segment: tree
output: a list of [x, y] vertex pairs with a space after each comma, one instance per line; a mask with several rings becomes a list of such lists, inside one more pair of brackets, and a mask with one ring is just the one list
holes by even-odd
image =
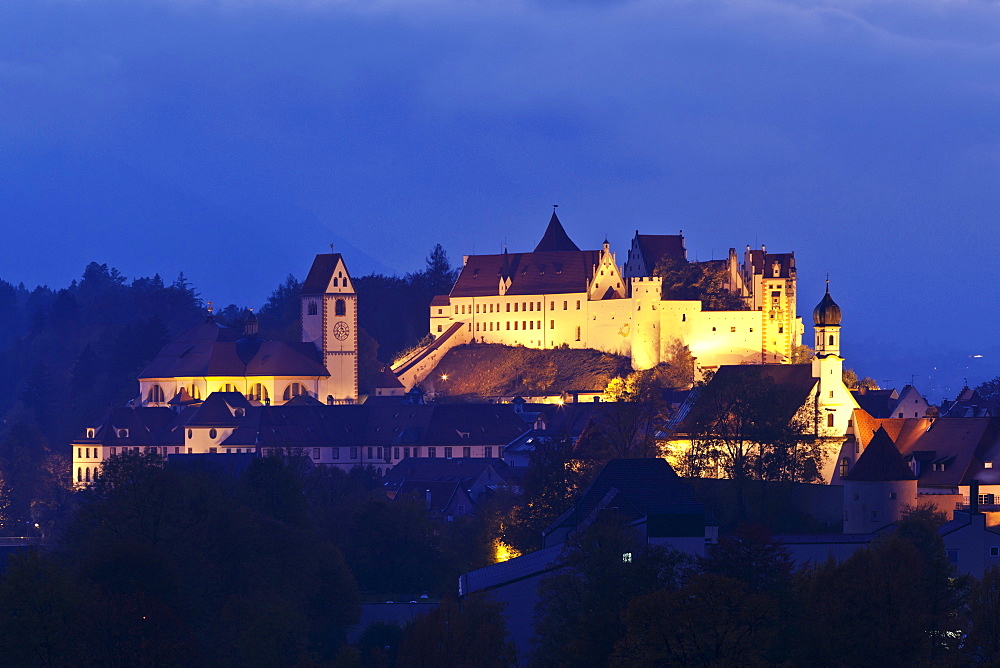
[[962, 650], [963, 658], [971, 665], [997, 665], [1000, 661], [1000, 570], [996, 566], [992, 566], [984, 572], [982, 578], [972, 583], [968, 601], [967, 622], [971, 627]]
[[842, 373], [842, 378], [845, 386], [851, 390], [876, 390], [880, 389], [876, 380], [866, 376], [861, 379], [853, 369], [844, 369]]
[[702, 302], [703, 309], [709, 311], [737, 311], [750, 309], [745, 300], [727, 287], [728, 273], [724, 263], [701, 262], [689, 262], [685, 260], [668, 259], [663, 260], [654, 268], [653, 275], [662, 278], [662, 294], [664, 299], [675, 300], [698, 300]]
[[284, 283], [280, 284], [272, 293], [260, 311], [259, 320], [260, 333], [263, 338], [284, 341], [301, 341], [301, 311], [300, 296], [302, 285], [293, 275], [289, 274]]
[[503, 606], [481, 595], [472, 595], [458, 602], [450, 598], [444, 600], [438, 607], [414, 620], [405, 630], [399, 649], [399, 665], [415, 668], [435, 668], [441, 666], [454, 666], [458, 668], [506, 668], [516, 663], [516, 648], [508, 636], [506, 625], [502, 612]]
[[677, 467], [683, 475], [696, 476], [718, 474], [733, 480], [740, 517], [745, 518], [744, 481], [755, 480], [812, 482], [819, 478], [823, 453], [821, 441], [816, 438], [816, 416], [811, 402], [802, 403], [805, 398], [779, 385], [758, 366], [738, 367], [731, 373], [715, 376], [710, 384], [700, 389], [684, 425], [690, 440], [690, 446], [676, 457]]
[[569, 539], [564, 552], [564, 567], [542, 580], [539, 586], [532, 665], [551, 666], [606, 665], [615, 645], [626, 635], [622, 614], [633, 598], [662, 589], [672, 590], [677, 588], [689, 564], [687, 557], [675, 551], [647, 544], [618, 512], [606, 509], [595, 522]]
[[975, 390], [983, 400], [993, 403], [1000, 403], [1000, 376], [986, 381], [976, 386]]

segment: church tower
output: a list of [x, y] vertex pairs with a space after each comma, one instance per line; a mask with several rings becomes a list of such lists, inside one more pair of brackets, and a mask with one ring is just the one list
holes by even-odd
[[817, 357], [833, 356], [840, 357], [840, 339], [841, 309], [834, 301], [830, 295], [829, 288], [829, 281], [827, 281], [826, 292], [823, 298], [813, 311], [814, 326], [816, 338], [815, 352]]
[[322, 385], [317, 399], [324, 403], [352, 403], [358, 401], [358, 338], [357, 295], [343, 259], [339, 253], [317, 255], [303, 286], [301, 294], [302, 341], [313, 343], [321, 353], [324, 365], [329, 373], [329, 378]]

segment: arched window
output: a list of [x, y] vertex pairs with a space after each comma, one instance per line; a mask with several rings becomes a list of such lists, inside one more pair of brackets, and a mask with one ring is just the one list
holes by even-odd
[[148, 401], [155, 403], [162, 403], [164, 400], [164, 393], [160, 385], [154, 384], [150, 389], [148, 395]]
[[286, 387], [284, 391], [283, 398], [286, 401], [300, 395], [305, 394], [305, 388], [301, 383], [293, 382]]
[[200, 399], [200, 390], [197, 385], [193, 383], [190, 389], [190, 394], [192, 399]]
[[90, 469], [88, 466], [85, 470], [85, 479], [86, 483], [91, 481], [91, 476]]
[[849, 460], [846, 458], [842, 458], [839, 464], [839, 474], [841, 478], [844, 478], [847, 474], [849, 470]]
[[346, 304], [345, 300], [341, 299], [337, 299], [335, 303], [335, 316], [346, 316]]
[[251, 386], [250, 392], [248, 398], [253, 401], [258, 401], [262, 402], [268, 400], [268, 395], [267, 388], [260, 383], [256, 383]]
[[827, 416], [827, 427], [831, 428], [834, 427], [834, 421], [835, 417], [834, 413], [828, 413]]
[[339, 279], [336, 277], [334, 277], [332, 282], [332, 286], [334, 287], [338, 287], [339, 283]]
[[834, 345], [834, 337], [835, 336], [831, 335], [829, 337], [829, 345]]
[[317, 305], [315, 301], [309, 301], [307, 309], [308, 315], [317, 315]]
[[83, 481], [82, 474], [83, 476], [82, 470], [83, 472], [82, 467], [78, 467], [77, 476], [77, 482], [81, 482]]

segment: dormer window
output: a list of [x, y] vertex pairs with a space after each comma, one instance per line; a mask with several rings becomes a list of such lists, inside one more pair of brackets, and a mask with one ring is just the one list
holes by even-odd
[[117, 429], [116, 433], [119, 439], [120, 438], [128, 438], [129, 434], [129, 430], [127, 428]]
[[91, 439], [95, 438], [96, 434], [96, 430], [93, 428], [87, 428], [86, 433], [86, 438]]

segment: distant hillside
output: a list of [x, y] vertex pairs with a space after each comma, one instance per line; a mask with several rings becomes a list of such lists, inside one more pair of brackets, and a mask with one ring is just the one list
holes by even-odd
[[466, 344], [448, 351], [438, 365], [421, 384], [426, 391], [442, 391], [452, 397], [472, 395], [487, 396], [603, 390], [610, 379], [628, 374], [631, 370], [630, 360], [626, 357], [609, 354], [587, 349], [555, 349], [543, 350], [494, 344]]

